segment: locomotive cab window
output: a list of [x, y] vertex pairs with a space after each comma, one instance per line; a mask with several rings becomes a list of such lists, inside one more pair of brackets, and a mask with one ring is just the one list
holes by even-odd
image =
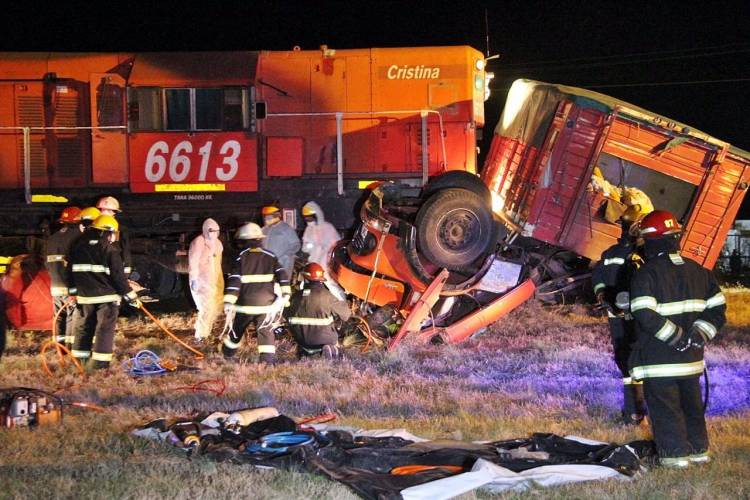
[[607, 153], [601, 153], [597, 163], [605, 179], [614, 186], [623, 187], [634, 187], [643, 191], [650, 199], [653, 205], [657, 209], [670, 211], [683, 223], [697, 191], [697, 187], [690, 183]]
[[132, 131], [201, 131], [205, 130], [220, 131], [246, 130], [250, 128], [249, 95], [247, 88], [129, 88], [129, 124]]

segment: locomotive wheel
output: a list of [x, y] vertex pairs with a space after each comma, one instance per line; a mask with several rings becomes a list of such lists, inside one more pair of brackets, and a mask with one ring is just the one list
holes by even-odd
[[457, 188], [440, 190], [431, 196], [420, 208], [415, 221], [417, 232], [417, 245], [420, 252], [435, 265], [457, 272], [472, 272], [474, 261], [494, 250], [497, 240], [497, 229], [490, 209], [479, 194], [469, 190]]
[[491, 206], [491, 198], [489, 190], [479, 177], [466, 171], [458, 170], [454, 170], [432, 178], [422, 190], [422, 196], [425, 200], [440, 190], [448, 188], [459, 188], [474, 192], [479, 195]]

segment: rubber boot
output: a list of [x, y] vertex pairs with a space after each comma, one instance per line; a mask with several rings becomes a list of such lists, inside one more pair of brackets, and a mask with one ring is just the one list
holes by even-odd
[[623, 422], [627, 425], [639, 425], [643, 420], [645, 412], [644, 411], [643, 388], [642, 384], [626, 384], [623, 386], [624, 394], [624, 401], [622, 413]]

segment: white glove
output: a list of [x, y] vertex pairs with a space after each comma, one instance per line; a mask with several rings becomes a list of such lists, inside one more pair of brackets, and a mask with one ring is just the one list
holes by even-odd
[[235, 309], [233, 304], [227, 303], [224, 304], [224, 309], [223, 309], [225, 314], [228, 315], [233, 313]]
[[141, 309], [143, 304], [142, 303], [139, 299], [135, 299], [128, 302], [128, 305], [137, 309]]

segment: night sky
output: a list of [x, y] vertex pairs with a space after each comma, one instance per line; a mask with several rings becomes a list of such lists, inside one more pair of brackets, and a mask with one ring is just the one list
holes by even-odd
[[[496, 76], [487, 110], [485, 151], [511, 81], [521, 77], [588, 88], [621, 99], [692, 126], [748, 151], [750, 146], [750, 2], [602, 2], [505, 1], [489, 2], [454, 1], [448, 2], [277, 2], [213, 0], [196, 5], [166, 0], [155, 2], [102, 2], [79, 4], [67, 2], [36, 8], [34, 2], [19, 2], [4, 6], [0, 27], [0, 50], [129, 51], [248, 50], [287, 50], [296, 45], [309, 50], [325, 44], [332, 48], [354, 48], [468, 44], [486, 53], [489, 32], [489, 53], [501, 55], [489, 66]], [[740, 217], [750, 218], [750, 199], [746, 199]]]

